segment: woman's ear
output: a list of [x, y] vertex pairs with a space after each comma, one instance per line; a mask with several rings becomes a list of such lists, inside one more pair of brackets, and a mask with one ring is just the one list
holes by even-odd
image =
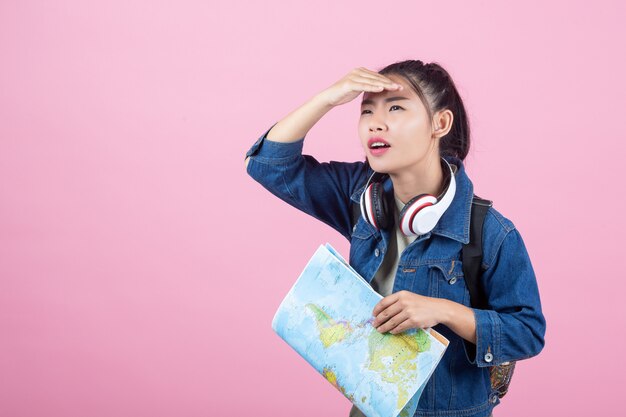
[[434, 135], [436, 138], [440, 138], [448, 134], [452, 126], [453, 120], [453, 113], [449, 109], [445, 109], [436, 113], [434, 119], [433, 123], [434, 129]]

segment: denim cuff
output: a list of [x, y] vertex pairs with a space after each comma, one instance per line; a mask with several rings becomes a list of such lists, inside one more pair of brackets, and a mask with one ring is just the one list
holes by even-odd
[[264, 162], [282, 162], [293, 158], [294, 156], [301, 155], [303, 147], [304, 137], [292, 142], [278, 142], [267, 139], [267, 135], [269, 132], [276, 124], [275, 122], [252, 146], [246, 153], [244, 159], [250, 156], [255, 156], [260, 160]]
[[493, 366], [499, 363], [500, 348], [499, 344], [500, 336], [500, 328], [498, 314], [492, 310], [484, 310], [472, 308], [475, 317], [476, 325], [476, 344], [463, 340], [464, 349], [468, 360], [471, 364], [481, 367]]

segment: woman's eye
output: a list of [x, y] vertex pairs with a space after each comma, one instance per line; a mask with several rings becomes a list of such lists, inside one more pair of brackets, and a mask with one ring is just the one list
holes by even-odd
[[[395, 107], [400, 108], [398, 109], [402, 109], [403, 108], [397, 105], [392, 105], [390, 108], [390, 110], [394, 108]], [[370, 110], [364, 110], [360, 113], [363, 114], [365, 114], [365, 112], [370, 112]]]

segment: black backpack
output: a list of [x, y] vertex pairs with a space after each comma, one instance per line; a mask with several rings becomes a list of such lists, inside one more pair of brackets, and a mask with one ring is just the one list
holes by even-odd
[[[480, 282], [478, 278], [481, 274], [482, 252], [482, 232], [484, 220], [488, 210], [494, 203], [490, 200], [482, 199], [474, 194], [472, 201], [470, 233], [470, 241], [462, 247], [462, 258], [463, 270], [466, 284], [470, 294], [470, 302], [473, 308], [488, 309], [486, 297], [482, 288], [479, 288]], [[497, 391], [499, 397], [501, 398], [507, 393], [515, 366], [515, 361], [489, 367], [490, 371], [491, 385], [493, 390]], [[352, 201], [352, 226], [356, 224], [360, 215], [360, 205]], [[470, 356], [475, 357], [476, 353], [474, 344], [467, 344]]]

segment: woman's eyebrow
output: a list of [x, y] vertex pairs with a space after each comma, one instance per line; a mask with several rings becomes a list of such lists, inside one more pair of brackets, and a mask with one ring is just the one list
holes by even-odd
[[[386, 103], [399, 100], [408, 100], [408, 98], [406, 97], [400, 96], [396, 96], [394, 97], [387, 98], [383, 101], [386, 102]], [[374, 101], [370, 99], [366, 99], [361, 102], [361, 106], [370, 104], [374, 104]]]

